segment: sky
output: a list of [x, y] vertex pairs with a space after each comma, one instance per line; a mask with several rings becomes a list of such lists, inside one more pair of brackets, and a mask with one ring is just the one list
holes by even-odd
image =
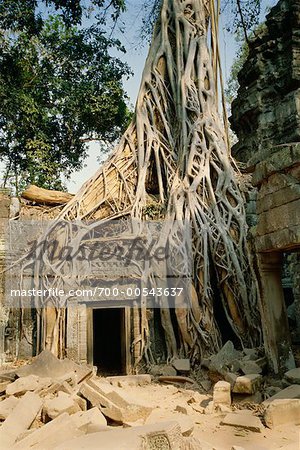
[[[147, 44], [142, 45], [139, 33], [144, 13], [142, 5], [144, 0], [127, 0], [127, 10], [121, 19], [124, 25], [125, 33], [120, 33], [119, 28], [115, 29], [115, 37], [119, 38], [126, 49], [126, 55], [120, 54], [119, 58], [128, 63], [134, 74], [129, 80], [124, 80], [124, 86], [130, 100], [130, 104], [134, 107], [140, 84], [143, 70], [149, 47]], [[85, 162], [85, 167], [72, 175], [71, 179], [66, 182], [67, 188], [69, 192], [73, 193], [77, 192], [83, 183], [92, 176], [99, 166], [99, 157], [102, 161], [105, 157], [100, 153], [100, 146], [97, 142], [93, 142], [89, 145], [88, 156]], [[220, 25], [220, 49], [223, 74], [225, 81], [225, 85], [230, 73], [230, 69], [237, 51], [238, 47], [233, 35], [225, 31], [224, 16], [221, 16]], [[275, 5], [277, 0], [264, 0], [262, 4], [262, 15], [261, 20], [263, 20], [266, 8]]]

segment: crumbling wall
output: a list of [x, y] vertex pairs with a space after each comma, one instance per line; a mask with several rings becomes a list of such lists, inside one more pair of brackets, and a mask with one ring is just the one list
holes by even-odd
[[265, 342], [273, 367], [277, 372], [281, 365], [293, 365], [293, 359], [291, 355], [289, 334], [281, 281], [282, 256], [285, 252], [300, 250], [300, 36], [299, 32], [300, 22], [300, 2], [289, 0], [280, 0], [276, 6], [272, 8], [260, 33], [250, 44], [249, 56], [239, 75], [240, 86], [237, 99], [233, 102], [231, 122], [239, 141], [233, 148], [233, 156], [244, 163], [246, 170], [253, 173], [252, 180], [253, 186], [257, 188], [257, 199], [256, 203], [257, 225], [253, 227], [255, 246], [258, 256]]

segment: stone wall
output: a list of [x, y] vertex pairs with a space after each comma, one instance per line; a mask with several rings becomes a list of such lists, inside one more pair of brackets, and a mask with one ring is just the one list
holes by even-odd
[[[231, 122], [239, 142], [232, 148], [233, 155], [236, 159], [243, 162], [247, 171], [253, 173], [252, 182], [257, 191], [256, 211], [257, 223], [252, 229], [257, 253], [265, 345], [271, 366], [277, 372], [294, 364], [291, 352], [291, 344], [281, 279], [283, 253], [300, 250], [300, 1], [290, 0], [280, 0], [276, 6], [272, 8], [260, 33], [251, 43], [248, 58], [239, 75], [240, 86], [237, 99], [233, 102]], [[298, 270], [300, 266], [296, 264], [294, 270]]]
[[298, 248], [300, 244], [300, 30], [300, 1], [280, 0], [268, 15], [262, 31], [251, 43], [249, 56], [239, 75], [240, 88], [237, 99], [233, 102], [231, 122], [239, 140], [233, 148], [233, 156], [246, 164], [247, 169], [253, 171], [253, 185], [258, 188], [257, 203], [258, 224], [256, 230], [256, 248], [258, 252], [273, 251], [286, 251]]

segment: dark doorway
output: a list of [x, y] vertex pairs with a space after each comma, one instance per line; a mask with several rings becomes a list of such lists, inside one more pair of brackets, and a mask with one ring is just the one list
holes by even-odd
[[125, 353], [125, 308], [108, 308], [106, 309], [93, 309], [93, 364], [98, 367], [98, 372], [102, 375], [115, 375], [124, 374], [126, 370]]

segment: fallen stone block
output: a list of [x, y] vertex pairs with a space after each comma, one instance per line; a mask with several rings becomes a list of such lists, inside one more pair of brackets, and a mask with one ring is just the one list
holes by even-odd
[[221, 421], [221, 425], [226, 425], [244, 429], [256, 432], [261, 432], [264, 428], [263, 424], [262, 423], [259, 418], [251, 414], [251, 412], [247, 411], [246, 413], [242, 412], [236, 412], [227, 414]]
[[16, 397], [12, 396], [10, 396], [0, 402], [0, 418], [1, 420], [5, 420], [7, 418], [17, 405], [19, 403], [20, 399]]
[[58, 392], [58, 396], [52, 399], [49, 399], [45, 401], [43, 409], [43, 413], [44, 417], [48, 417], [54, 419], [60, 415], [64, 413], [73, 414], [81, 410], [77, 402], [69, 395], [63, 392]]
[[249, 356], [254, 360], [258, 358], [258, 353], [257, 349], [253, 348], [244, 348], [244, 350], [243, 351], [246, 356]]
[[4, 381], [0, 382], [0, 394], [3, 394], [6, 390], [7, 386], [12, 382], [10, 381]]
[[172, 412], [164, 410], [158, 408], [153, 410], [149, 416], [145, 421], [145, 425], [156, 424], [162, 422], [177, 422], [179, 425], [183, 436], [190, 436], [194, 429], [194, 422], [191, 417], [185, 414], [178, 412]]
[[238, 376], [234, 373], [230, 372], [228, 372], [224, 375], [225, 381], [226, 381], [230, 383], [231, 387], [232, 389], [234, 385]]
[[[204, 446], [202, 444], [199, 440], [194, 437], [184, 437], [183, 436], [181, 445], [180, 450], [205, 450]], [[212, 450], [214, 446], [210, 445], [208, 450]]]
[[28, 375], [30, 376], [22, 377], [11, 383], [7, 386], [6, 391], [6, 395], [14, 395], [18, 396], [22, 395], [28, 391], [34, 391], [42, 389], [47, 387], [51, 385], [52, 381], [49, 377], [45, 378], [41, 378], [35, 375]]
[[259, 374], [248, 374], [250, 375], [246, 375], [237, 377], [235, 384], [233, 388], [233, 393], [250, 394], [254, 394], [260, 388], [262, 381], [262, 376]]
[[91, 376], [93, 372], [93, 368], [88, 366], [80, 365], [68, 359], [59, 360], [53, 353], [48, 350], [44, 350], [36, 357], [32, 363], [22, 367], [16, 371], [17, 375], [20, 377], [31, 375], [36, 375], [40, 377], [49, 377], [54, 379], [58, 379], [66, 374], [73, 372], [76, 376], [76, 382], [79, 383], [86, 379], [87, 377]]
[[51, 450], [58, 445], [63, 443], [69, 440], [83, 435], [84, 431], [78, 429], [71, 416], [66, 413], [64, 413], [37, 430], [17, 443], [12, 448], [12, 450], [22, 450], [26, 449], [35, 450]]
[[190, 371], [191, 370], [190, 361], [189, 359], [175, 359], [172, 363], [172, 365], [178, 373], [188, 374]]
[[81, 411], [74, 414], [72, 416], [77, 428], [87, 433], [93, 433], [97, 432], [102, 431], [105, 426], [107, 429], [107, 422], [105, 417], [97, 407], [95, 407], [87, 411]]
[[212, 384], [210, 380], [202, 380], [204, 381], [200, 381], [200, 384], [202, 387], [206, 392], [209, 392], [212, 386]]
[[6, 449], [10, 448], [16, 441], [19, 435], [28, 429], [32, 423], [39, 412], [42, 406], [42, 401], [39, 396], [31, 392], [27, 392], [18, 403], [11, 413], [3, 423], [0, 429], [0, 438], [1, 448]]
[[214, 407], [221, 405], [231, 406], [231, 384], [225, 381], [218, 381], [214, 386], [213, 395], [213, 399]]
[[284, 374], [284, 377], [286, 381], [292, 384], [300, 384], [300, 366], [299, 368], [295, 368], [290, 370]]
[[224, 370], [228, 366], [233, 363], [234, 360], [239, 360], [243, 357], [241, 352], [236, 350], [234, 347], [233, 343], [231, 341], [227, 341], [226, 343], [218, 353], [210, 358], [209, 369], [220, 373], [223, 374]]
[[139, 419], [148, 417], [153, 408], [137, 403], [136, 398], [129, 397], [122, 389], [113, 387], [108, 383], [104, 383], [100, 380], [92, 379], [83, 384], [80, 389], [80, 394], [88, 400], [89, 400], [92, 406], [98, 406], [103, 414], [107, 417], [119, 423], [128, 422], [133, 422]]
[[240, 364], [240, 368], [242, 372], [246, 375], [253, 374], [261, 374], [262, 372], [262, 367], [258, 365], [255, 361], [251, 361], [251, 360], [249, 361], [241, 361]]
[[241, 404], [250, 403], [254, 403], [258, 404], [262, 403], [263, 399], [261, 392], [256, 392], [256, 393], [251, 395], [249, 394], [234, 394], [233, 397], [233, 402], [236, 403]]
[[147, 374], [143, 374], [139, 375], [135, 375], [119, 376], [107, 377], [106, 379], [110, 384], [114, 386], [121, 387], [124, 385], [133, 386], [143, 386], [151, 384], [152, 380], [152, 379], [151, 375]]
[[[175, 450], [181, 450], [181, 445], [183, 441], [179, 425], [175, 422], [171, 422], [163, 423], [123, 429], [119, 429], [90, 434], [64, 443], [53, 450], [80, 450], [84, 449], [111, 450], [134, 450], [149, 449], [162, 450], [166, 449]], [[120, 447], [120, 442], [123, 445]]]
[[267, 399], [262, 403], [265, 405], [267, 405], [275, 400], [282, 399], [300, 399], [300, 385], [296, 384], [295, 385], [291, 385], [288, 387], [282, 390], [271, 397]]
[[287, 424], [300, 425], [300, 399], [275, 399], [268, 405], [265, 411], [264, 415], [264, 419], [266, 424], [269, 428], [273, 428], [279, 425]]
[[73, 395], [72, 397], [82, 411], [87, 411], [88, 407], [87, 409], [87, 400], [82, 397], [81, 397], [77, 395]]

